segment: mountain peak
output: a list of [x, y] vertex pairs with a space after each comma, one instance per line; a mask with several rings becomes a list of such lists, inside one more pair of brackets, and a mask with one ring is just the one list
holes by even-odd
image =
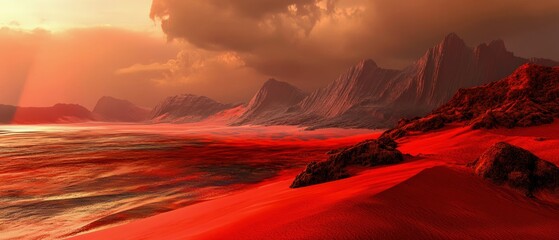
[[180, 95], [169, 97], [164, 100], [155, 107], [152, 112], [153, 118], [158, 121], [187, 122], [191, 122], [200, 121], [214, 114], [232, 107], [232, 105], [220, 103], [208, 97], [190, 94], [184, 94]]
[[205, 96], [196, 95], [188, 93], [183, 93], [185, 94], [181, 94], [171, 97], [174, 98], [172, 97], [176, 98], [178, 97], [185, 98], [208, 98]]
[[116, 97], [107, 96], [103, 96], [98, 100], [93, 112], [95, 112], [95, 109], [101, 105], [106, 105], [119, 104], [124, 105], [126, 104], [133, 105], [132, 103], [127, 100], [115, 98]]
[[445, 55], [460, 55], [463, 53], [470, 52], [471, 50], [466, 44], [463, 39], [461, 39], [458, 35], [454, 33], [449, 33], [451, 34], [446, 35], [444, 39], [438, 44], [428, 50], [419, 62], [427, 63], [428, 59], [435, 58], [439, 58]]
[[360, 61], [357, 66], [364, 68], [374, 68], [378, 67], [378, 66], [374, 60], [370, 59], [364, 59]]
[[99, 101], [106, 100], [120, 100], [122, 99], [118, 99], [114, 97], [110, 96], [102, 96], [99, 100]]
[[298, 88], [287, 82], [277, 80], [273, 78], [270, 78], [263, 84], [260, 90], [260, 91], [267, 90], [271, 90], [275, 92], [280, 91], [288, 92], [291, 91], [302, 91], [298, 89]]
[[496, 49], [505, 51], [507, 50], [505, 44], [505, 43], [502, 39], [498, 39], [496, 40], [492, 40], [494, 41], [490, 42], [488, 46], [493, 49]]
[[290, 107], [294, 106], [302, 100], [306, 95], [303, 91], [292, 85], [286, 82], [280, 81], [272, 78], [272, 79], [267, 80], [247, 105], [245, 112], [237, 122], [237, 124], [256, 123], [265, 119], [271, 119], [284, 112]]
[[457, 44], [466, 45], [463, 39], [459, 37], [456, 33], [453, 32], [446, 35], [441, 44], [445, 45], [450, 44], [456, 43]]
[[[506, 48], [505, 42], [501, 39], [491, 41], [488, 45], [487, 43], [483, 43], [477, 46], [474, 50], [475, 54], [479, 57], [484, 56], [488, 57], [503, 56], [507, 56], [509, 57], [514, 56], [512, 52], [509, 52]], [[491, 61], [496, 61], [494, 60], [488, 60]]]
[[94, 108], [93, 112], [97, 120], [103, 121], [114, 122], [138, 122], [143, 121], [148, 119], [150, 111], [146, 109], [139, 107], [130, 102], [130, 101], [109, 96], [102, 96], [98, 101]]
[[280, 81], [274, 78], [272, 78], [268, 79], [264, 84], [263, 87], [269, 85], [285, 84], [286, 84], [286, 82]]

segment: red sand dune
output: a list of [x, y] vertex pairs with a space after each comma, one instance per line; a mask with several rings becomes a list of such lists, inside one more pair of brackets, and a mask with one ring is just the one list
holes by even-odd
[[559, 206], [555, 195], [543, 195], [536, 199], [527, 198], [521, 192], [497, 186], [474, 176], [463, 164], [476, 158], [486, 149], [496, 142], [505, 141], [529, 150], [543, 159], [558, 164], [559, 123], [521, 129], [472, 130], [467, 127], [448, 126], [442, 130], [400, 140], [400, 151], [418, 156], [419, 160], [409, 161], [396, 165], [365, 170], [350, 178], [298, 189], [289, 189], [296, 172], [287, 172], [280, 177], [255, 188], [222, 198], [197, 204], [114, 228], [77, 237], [77, 239], [280, 239], [354, 239], [358, 238], [407, 239], [484, 239], [509, 238], [522, 239], [556, 239], [559, 234]]

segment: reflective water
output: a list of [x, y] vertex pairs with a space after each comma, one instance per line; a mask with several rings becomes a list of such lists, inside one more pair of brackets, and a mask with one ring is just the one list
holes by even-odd
[[164, 212], [231, 193], [276, 176], [283, 170], [301, 168], [309, 161], [324, 158], [324, 153], [333, 147], [350, 144], [360, 138], [333, 141], [324, 140], [363, 132], [323, 132], [319, 131], [302, 133], [295, 128], [281, 129], [265, 128], [183, 129], [124, 126], [110, 127], [88, 126], [68, 127], [44, 126], [5, 126], [0, 128], [0, 239], [48, 239], [59, 238], [114, 225]]

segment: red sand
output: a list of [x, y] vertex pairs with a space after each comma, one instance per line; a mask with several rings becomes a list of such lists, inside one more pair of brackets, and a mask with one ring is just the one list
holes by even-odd
[[[416, 239], [464, 238], [485, 239], [505, 238], [526, 239], [557, 239], [559, 235], [559, 205], [539, 200], [528, 199], [518, 192], [497, 186], [473, 176], [462, 164], [476, 158], [488, 147], [498, 141], [505, 141], [527, 149], [544, 159], [559, 164], [559, 122], [555, 124], [523, 129], [471, 130], [467, 128], [449, 128], [436, 132], [402, 139], [400, 150], [405, 153], [422, 156], [421, 160], [409, 161], [398, 165], [368, 169], [348, 179], [297, 189], [288, 188], [296, 173], [290, 172], [261, 186], [218, 199], [194, 205], [117, 227], [77, 237], [77, 239], [292, 239], [345, 239], [368, 238], [393, 239], [409, 238]], [[545, 196], [547, 200], [557, 200], [556, 196]], [[537, 141], [536, 137], [544, 137], [545, 141]]]

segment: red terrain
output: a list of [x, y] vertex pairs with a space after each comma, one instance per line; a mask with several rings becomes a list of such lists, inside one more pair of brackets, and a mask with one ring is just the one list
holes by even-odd
[[505, 79], [479, 87], [460, 91], [449, 102], [426, 117], [402, 121], [397, 128], [388, 131], [376, 140], [362, 142], [354, 146], [332, 151], [327, 160], [311, 164], [295, 178], [297, 173], [287, 172], [254, 188], [248, 189], [229, 196], [197, 204], [121, 226], [77, 237], [77, 239], [225, 239], [456, 239], [557, 239], [559, 232], [559, 170], [556, 166], [559, 162], [559, 124], [556, 120], [558, 98], [557, 85], [558, 68], [542, 67], [528, 64], [521, 67]]
[[520, 129], [472, 130], [468, 127], [447, 127], [441, 130], [419, 136], [404, 138], [399, 141], [401, 152], [419, 157], [400, 164], [369, 169], [361, 171], [355, 176], [337, 181], [296, 189], [289, 188], [296, 174], [291, 172], [258, 187], [226, 197], [194, 205], [111, 229], [81, 236], [76, 239], [224, 239], [298, 239], [302, 238], [323, 239], [348, 239], [378, 237], [385, 239], [413, 238], [418, 239], [462, 239], [466, 238], [487, 239], [503, 238], [554, 239], [559, 235], [559, 220], [558, 195], [544, 194], [536, 199], [528, 198], [520, 191], [500, 186], [476, 176], [465, 165], [478, 157], [493, 144], [503, 141], [525, 148], [538, 156], [555, 164], [559, 164], [559, 153], [556, 147], [559, 142], [559, 122], [548, 125]]

